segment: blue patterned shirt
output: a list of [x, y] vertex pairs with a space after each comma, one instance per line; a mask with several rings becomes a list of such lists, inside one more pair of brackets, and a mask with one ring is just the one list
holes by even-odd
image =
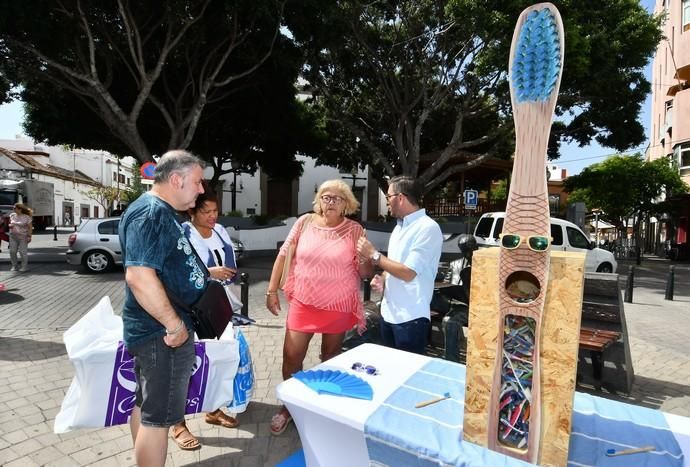
[[[163, 284], [185, 303], [192, 304], [198, 300], [205, 288], [205, 271], [197, 259], [178, 219], [177, 213], [168, 203], [146, 192], [127, 208], [119, 225], [119, 233], [124, 267], [141, 266], [154, 269]], [[132, 347], [149, 339], [165, 335], [165, 328], [140, 306], [127, 284], [123, 310], [124, 340], [126, 347]], [[186, 312], [176, 307], [177, 312], [184, 321], [188, 330], [192, 331], [192, 324]]]

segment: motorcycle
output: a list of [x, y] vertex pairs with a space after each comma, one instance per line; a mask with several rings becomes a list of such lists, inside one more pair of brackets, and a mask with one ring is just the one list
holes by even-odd
[[431, 310], [442, 316], [441, 327], [444, 344], [444, 358], [451, 361], [464, 362], [466, 354], [466, 338], [463, 328], [468, 326], [472, 255], [479, 248], [473, 235], [464, 234], [459, 237], [458, 241], [461, 257], [451, 262], [443, 284], [439, 284], [435, 289], [431, 304]]

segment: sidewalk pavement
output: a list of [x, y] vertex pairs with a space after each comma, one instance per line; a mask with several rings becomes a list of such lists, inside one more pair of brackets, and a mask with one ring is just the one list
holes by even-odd
[[[74, 233], [74, 228], [63, 228], [55, 230], [51, 229], [41, 232], [34, 232], [31, 243], [29, 243], [28, 253], [29, 257], [29, 264], [34, 263], [66, 263], [65, 253], [68, 248], [68, 239], [70, 234]], [[0, 247], [0, 265], [10, 263], [9, 252], [9, 244], [4, 241]]]
[[[59, 435], [52, 433], [53, 421], [74, 373], [62, 343], [62, 333], [105, 295], [109, 295], [116, 311], [121, 307], [124, 293], [121, 268], [102, 275], [89, 275], [65, 263], [58, 251], [66, 249], [67, 232], [61, 232], [55, 246], [51, 236], [37, 236], [30, 248], [30, 273], [9, 273], [5, 245], [0, 257], [0, 281], [6, 284], [8, 291], [0, 293], [0, 368], [5, 384], [0, 385], [0, 465], [13, 466], [49, 465], [54, 466], [93, 465], [107, 466], [134, 465], [131, 440], [126, 426], [76, 431]], [[281, 380], [280, 368], [285, 309], [278, 318], [266, 311], [263, 301], [272, 260], [264, 258], [242, 261], [239, 267], [250, 275], [250, 315], [258, 321], [256, 325], [243, 328], [251, 349], [256, 377], [254, 400], [247, 411], [239, 416], [239, 428], [227, 429], [206, 424], [201, 416], [190, 417], [187, 424], [204, 445], [201, 450], [184, 452], [171, 441], [166, 465], [272, 466], [300, 448], [299, 436], [293, 424], [280, 438], [269, 434], [270, 419], [280, 403], [275, 399], [275, 388]], [[687, 350], [690, 330], [690, 264], [676, 264], [675, 301], [664, 301], [664, 289], [669, 261], [645, 258], [642, 265], [637, 267], [633, 303], [624, 305], [636, 378], [630, 395], [597, 394], [690, 417], [690, 354]], [[304, 368], [318, 364], [319, 337], [311, 345]], [[620, 269], [622, 285], [630, 263], [622, 263]]]

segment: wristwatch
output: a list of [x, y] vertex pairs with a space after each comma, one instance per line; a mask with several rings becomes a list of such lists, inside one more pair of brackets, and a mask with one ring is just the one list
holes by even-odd
[[378, 265], [381, 257], [381, 253], [379, 251], [375, 251], [371, 256], [372, 263], [375, 265]]

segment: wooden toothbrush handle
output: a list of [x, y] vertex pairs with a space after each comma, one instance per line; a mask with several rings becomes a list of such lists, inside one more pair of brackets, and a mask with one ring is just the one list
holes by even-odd
[[434, 399], [429, 400], [417, 403], [414, 408], [421, 408], [441, 401], [447, 398], [446, 396], [442, 396]]

